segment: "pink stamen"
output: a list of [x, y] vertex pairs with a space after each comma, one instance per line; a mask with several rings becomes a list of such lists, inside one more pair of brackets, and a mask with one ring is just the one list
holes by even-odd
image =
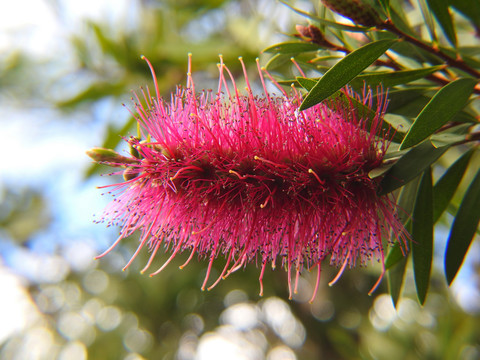
[[306, 77], [305, 73], [303, 71], [299, 65], [293, 57], [290, 59], [297, 69], [302, 76], [302, 77]]
[[279, 168], [288, 169], [288, 166], [281, 164], [276, 163], [272, 161], [268, 160], [258, 156], [254, 156], [254, 158], [255, 160], [263, 162], [274, 166]]
[[266, 262], [264, 261], [262, 265], [262, 266], [259, 278], [260, 289], [259, 296], [263, 296], [263, 289], [264, 291], [263, 283], [263, 279], [264, 273], [266, 266]]
[[329, 286], [332, 286], [339, 280], [343, 273], [345, 269], [349, 259], [351, 253], [349, 251], [339, 271], [333, 280], [328, 283]]
[[248, 177], [244, 176], [243, 176], [237, 172], [233, 170], [229, 170], [229, 173], [232, 174], [236, 175], [239, 179], [244, 180]]
[[320, 179], [320, 178], [313, 169], [308, 169], [308, 173], [312, 174], [322, 186], [323, 185], [325, 184], [325, 181]]
[[180, 240], [177, 246], [174, 251], [169, 258], [158, 270], [148, 276], [152, 277], [163, 271], [166, 266], [173, 260], [180, 249], [182, 245], [182, 243]]
[[188, 265], [188, 264], [192, 259], [196, 251], [198, 245], [198, 241], [199, 240], [195, 241], [194, 245], [190, 254], [188, 258], [185, 263], [179, 266], [180, 269], [182, 269]]
[[209, 291], [215, 287], [224, 277], [223, 277], [226, 272], [232, 256], [233, 252], [233, 248], [232, 248], [228, 256], [226, 264], [224, 267], [222, 272], [215, 282], [209, 287], [208, 286], [207, 291]]
[[195, 166], [188, 166], [183, 168], [182, 168], [177, 171], [173, 177], [170, 177], [171, 182], [172, 181], [176, 179], [181, 173], [187, 170], [194, 170], [203, 171], [203, 169], [199, 167]]
[[157, 78], [153, 67], [149, 60], [144, 56], [142, 54], [141, 59], [146, 61], [150, 69], [153, 79], [157, 98], [161, 97], [160, 96], [159, 88]]
[[94, 257], [95, 260], [97, 260], [105, 256], [106, 255], [115, 248], [118, 244], [125, 236], [126, 235], [122, 232], [115, 242], [109, 247], [106, 251], [99, 255]]
[[317, 267], [317, 274], [316, 281], [312, 297], [311, 298], [309, 301], [310, 304], [312, 304], [316, 296], [319, 286], [321, 275], [321, 262], [318, 262]]
[[142, 274], [148, 269], [153, 261], [158, 250], [162, 242], [162, 240], [158, 241], [158, 239], [155, 245], [154, 249], [152, 252], [146, 265], [140, 272]]
[[385, 262], [383, 250], [381, 252], [380, 250], [381, 256], [382, 271], [377, 281], [368, 293], [369, 296], [371, 296], [376, 289], [377, 289], [380, 284], [382, 279], [385, 274], [386, 270], [385, 266]]

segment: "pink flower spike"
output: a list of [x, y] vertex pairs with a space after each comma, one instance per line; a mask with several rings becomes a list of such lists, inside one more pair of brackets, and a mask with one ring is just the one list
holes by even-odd
[[[366, 265], [373, 260], [381, 261], [383, 272], [370, 293], [379, 285], [384, 273], [384, 239], [390, 244], [397, 242], [404, 249], [408, 235], [398, 219], [396, 204], [391, 196], [378, 196], [380, 177], [372, 179], [367, 174], [381, 165], [393, 134], [382, 130], [382, 122], [387, 100], [381, 93], [376, 95], [368, 88], [361, 96], [346, 87], [341, 97], [318, 104], [302, 112], [298, 110], [302, 100], [301, 90], [284, 91], [268, 72], [256, 63], [264, 95], [255, 95], [244, 62], [240, 60], [247, 87], [246, 93], [238, 89], [232, 74], [220, 56], [218, 89], [196, 93], [192, 70], [192, 61], [189, 53], [186, 87], [178, 87], [169, 100], [160, 98], [153, 65], [145, 59], [154, 78], [155, 92], [142, 90], [135, 96], [133, 113], [139, 125], [138, 136], [127, 140], [134, 156], [117, 156], [114, 165], [122, 170], [127, 180], [110, 186], [115, 199], [106, 209], [101, 221], [122, 226], [121, 234], [111, 247], [97, 258], [105, 256], [123, 239], [138, 230], [140, 234], [139, 245], [125, 268], [129, 266], [143, 248], [148, 248], [152, 253], [142, 273], [150, 267], [160, 247], [172, 254], [152, 276], [160, 272], [180, 253], [190, 252], [181, 268], [188, 264], [196, 253], [200, 259], [208, 259], [206, 276], [201, 289], [205, 289], [216, 258], [223, 255], [228, 259], [220, 275], [208, 290], [239, 269], [253, 263], [261, 264], [259, 280], [261, 296], [266, 265], [270, 264], [273, 270], [277, 262], [288, 272], [288, 286], [290, 298], [297, 290], [300, 274], [304, 268], [317, 267], [318, 272], [311, 303], [319, 288], [322, 260], [340, 269], [330, 285], [336, 283], [346, 269]], [[367, 120], [356, 107], [357, 101], [372, 109], [374, 117]], [[269, 80], [280, 89], [279, 95], [268, 94], [265, 82]]]

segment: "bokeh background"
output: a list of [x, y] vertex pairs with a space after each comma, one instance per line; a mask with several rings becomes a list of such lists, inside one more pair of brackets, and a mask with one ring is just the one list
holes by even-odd
[[[193, 260], [182, 272], [178, 268], [188, 255], [179, 256], [164, 272], [153, 278], [138, 274], [149, 254], [142, 254], [125, 273], [120, 271], [136, 248], [136, 238], [128, 239], [102, 260], [92, 260], [114, 241], [118, 231], [93, 222], [109, 200], [96, 187], [115, 181], [111, 177], [99, 175], [110, 170], [93, 166], [84, 151], [95, 146], [122, 148], [120, 135], [136, 134], [132, 119], [127, 109], [133, 92], [152, 83], [150, 73], [140, 55], [145, 55], [154, 64], [162, 93], [167, 96], [176, 84], [185, 82], [187, 53], [192, 52], [196, 88], [216, 88], [218, 54], [222, 53], [229, 68], [241, 78], [241, 69], [237, 57], [242, 55], [254, 78], [256, 56], [266, 63], [267, 59], [260, 50], [287, 38], [304, 19], [274, 0], [87, 0], [19, 0], [0, 3], [0, 120], [1, 142], [0, 181], [0, 359], [270, 359], [479, 359], [480, 351], [479, 241], [472, 245], [466, 264], [450, 290], [435, 267], [429, 296], [423, 309], [416, 300], [411, 274], [407, 273], [404, 295], [394, 309], [384, 282], [371, 298], [366, 294], [379, 275], [379, 267], [348, 271], [332, 289], [326, 285], [336, 272], [325, 268], [316, 302], [308, 304], [316, 274], [305, 272], [300, 280], [299, 293], [289, 302], [285, 274], [280, 270], [265, 274], [265, 295], [258, 297], [258, 270], [251, 266], [235, 274], [208, 293], [200, 290], [208, 264]], [[295, 6], [306, 11], [316, 11], [317, 2], [297, 1]], [[445, 234], [438, 226], [436, 252], [443, 254]], [[223, 269], [220, 259], [213, 271]]]

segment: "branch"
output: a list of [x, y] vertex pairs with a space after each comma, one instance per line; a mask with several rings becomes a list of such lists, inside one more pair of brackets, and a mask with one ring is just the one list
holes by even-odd
[[377, 26], [378, 29], [390, 31], [391, 32], [420, 48], [424, 50], [437, 56], [445, 61], [448, 65], [456, 68], [461, 70], [478, 79], [480, 79], [480, 72], [473, 68], [467, 64], [460, 58], [453, 58], [447, 54], [443, 52], [437, 47], [432, 46], [425, 43], [405, 33], [396, 27], [390, 19], [388, 19], [381, 25]]

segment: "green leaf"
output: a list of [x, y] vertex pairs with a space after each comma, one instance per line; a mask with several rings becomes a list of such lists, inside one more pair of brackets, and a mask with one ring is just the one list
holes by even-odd
[[373, 42], [367, 44], [354, 51], [346, 56], [326, 72], [320, 79], [305, 98], [300, 106], [300, 110], [304, 110], [319, 103], [340, 89], [361, 72], [370, 65], [399, 40], [386, 39]]
[[[418, 177], [406, 185], [400, 192], [397, 203], [398, 209], [397, 215], [399, 220], [404, 226], [409, 233], [411, 229], [411, 214], [413, 213], [420, 177]], [[390, 269], [402, 259], [405, 257], [405, 253], [409, 251], [401, 248], [401, 244], [397, 242], [391, 249], [386, 257], [385, 264], [386, 269]], [[395, 236], [397, 234], [391, 234], [391, 236]]]
[[307, 42], [286, 42], [282, 43], [279, 43], [268, 47], [262, 51], [267, 53], [290, 54], [297, 54], [307, 52], [317, 51], [320, 49], [319, 45]]
[[418, 0], [418, 1], [424, 21], [425, 26], [428, 30], [429, 34], [430, 34], [431, 42], [437, 43], [438, 41], [435, 30], [434, 22], [433, 17], [430, 10], [429, 10], [425, 0]]
[[449, 167], [445, 173], [436, 183], [433, 189], [434, 207], [434, 223], [438, 221], [438, 220], [445, 210], [450, 202], [459, 184], [462, 179], [471, 157], [475, 150], [471, 149], [466, 152], [453, 164]]
[[468, 99], [472, 93], [477, 81], [472, 78], [463, 78], [450, 83], [440, 89], [422, 110], [406, 135], [401, 145], [400, 149], [404, 149], [410, 147], [419, 143], [431, 135], [454, 116], [459, 111], [464, 107]]
[[445, 273], [448, 284], [451, 285], [456, 275], [464, 260], [466, 254], [477, 229], [478, 224], [480, 220], [480, 170], [479, 170], [466, 192], [453, 223], [448, 240], [445, 256]]
[[352, 86], [363, 86], [364, 83], [373, 87], [382, 84], [386, 88], [392, 87], [401, 84], [405, 84], [409, 82], [425, 78], [425, 77], [445, 68], [445, 66], [441, 65], [440, 66], [436, 66], [413, 70], [406, 70], [391, 72], [386, 72], [376, 73], [361, 75], [357, 76], [352, 82]]
[[413, 148], [398, 160], [387, 172], [379, 185], [379, 195], [384, 195], [406, 184], [424, 171], [429, 166], [445, 153], [449, 147], [447, 146], [439, 148], [435, 148], [429, 141], [426, 141]]
[[398, 300], [400, 296], [404, 280], [406, 267], [408, 256], [402, 256], [401, 257], [394, 267], [390, 268], [387, 274], [388, 289], [394, 305], [396, 307]]
[[306, 12], [294, 7], [285, 1], [283, 0], [278, 0], [283, 4], [295, 12], [305, 17], [324, 25], [341, 30], [353, 32], [361, 32], [374, 31], [376, 28], [360, 26], [355, 26], [337, 23], [333, 21], [327, 20], [323, 18], [310, 13]]
[[457, 9], [460, 12], [468, 18], [469, 18], [476, 28], [478, 32], [480, 28], [480, 6], [472, 6], [472, 0], [449, 0], [450, 5]]
[[455, 47], [457, 47], [457, 41], [456, 34], [451, 15], [448, 8], [448, 0], [427, 0], [428, 6], [430, 11], [432, 11], [436, 19], [442, 28], [445, 35], [451, 44]]
[[[395, 307], [400, 296], [406, 270], [406, 266], [410, 252], [407, 250], [402, 250], [400, 243], [397, 242], [389, 252], [385, 262], [385, 268], [388, 270], [387, 277], [389, 292]], [[402, 188], [398, 197], [397, 205], [399, 210], [397, 215], [399, 219], [404, 225], [407, 232], [411, 233], [412, 224], [410, 215], [413, 211], [417, 194], [417, 191], [420, 180], [419, 175], [415, 179]]]
[[306, 90], [309, 91], [317, 84], [318, 80], [311, 79], [302, 77], [297, 77], [296, 79], [301, 86]]
[[388, 14], [389, 13], [390, 5], [390, 1], [388, 0], [379, 0], [380, 4], [385, 12]]
[[442, 133], [438, 134], [435, 134], [431, 136], [430, 140], [433, 146], [437, 148], [438, 148], [446, 146], [450, 146], [465, 140], [466, 136], [466, 135], [457, 134], [451, 133]]
[[428, 168], [424, 173], [421, 179], [413, 213], [412, 230], [412, 254], [414, 274], [418, 300], [423, 305], [427, 294], [430, 280], [431, 268], [433, 253], [433, 202], [432, 179], [431, 168]]
[[402, 251], [402, 247], [397, 243], [395, 243], [395, 245], [391, 247], [385, 260], [385, 266], [386, 270], [388, 270], [395, 266], [398, 262], [402, 260], [408, 253], [404, 253], [404, 251]]
[[292, 56], [289, 54], [276, 54], [270, 58], [265, 66], [265, 69], [270, 70], [270, 71], [279, 67], [285, 64], [290, 63], [291, 65], [291, 60]]
[[108, 96], [119, 96], [124, 94], [125, 90], [126, 84], [122, 81], [116, 83], [106, 82], [101, 81], [93, 84], [83, 91], [79, 93], [73, 97], [56, 103], [59, 108], [67, 108], [74, 107], [86, 102], [99, 100]]

